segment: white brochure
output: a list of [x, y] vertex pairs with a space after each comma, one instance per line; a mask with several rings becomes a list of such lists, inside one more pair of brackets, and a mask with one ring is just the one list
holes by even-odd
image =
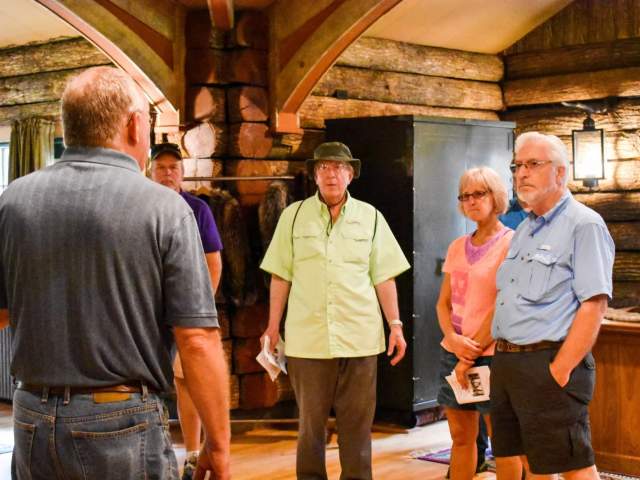
[[274, 381], [282, 370], [287, 375], [286, 364], [286, 360], [284, 352], [285, 348], [285, 345], [281, 338], [275, 348], [275, 355], [270, 352], [270, 340], [268, 336], [265, 336], [262, 349], [256, 358], [258, 362], [268, 373], [272, 381]]
[[471, 403], [484, 401], [488, 401], [490, 397], [490, 370], [488, 366], [471, 367], [465, 374], [468, 381], [468, 386], [465, 390], [459, 383], [454, 372], [445, 378], [451, 386], [454, 392], [457, 402], [461, 404]]

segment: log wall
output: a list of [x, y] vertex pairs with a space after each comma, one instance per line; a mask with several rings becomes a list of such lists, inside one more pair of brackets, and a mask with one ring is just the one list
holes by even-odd
[[85, 39], [79, 37], [75, 38], [65, 38], [50, 42], [0, 49], [0, 125], [10, 125], [13, 120], [35, 116], [59, 118], [59, 101], [67, 80], [87, 68], [99, 65], [111, 65], [110, 60], [101, 52]]
[[502, 119], [517, 122], [517, 132], [534, 131], [557, 135], [565, 142], [571, 155], [571, 130], [581, 129], [585, 114], [563, 106], [559, 102], [596, 102], [609, 108], [607, 113], [593, 115], [597, 128], [605, 129], [605, 178], [596, 189], [591, 191], [578, 182], [571, 181], [570, 186], [576, 198], [601, 214], [607, 223], [616, 245], [616, 258], [614, 266], [614, 306], [640, 305], [640, 136], [640, 101], [637, 97], [640, 74], [640, 1], [613, 0], [607, 3], [593, 0], [577, 0], [508, 49], [504, 55], [505, 74], [503, 88], [506, 110], [500, 114]]

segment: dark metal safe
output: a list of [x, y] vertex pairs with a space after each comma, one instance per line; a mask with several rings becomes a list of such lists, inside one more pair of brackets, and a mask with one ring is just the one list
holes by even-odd
[[412, 266], [411, 270], [397, 278], [401, 316], [408, 345], [406, 357], [395, 367], [390, 367], [386, 354], [380, 357], [378, 380], [378, 417], [411, 426], [415, 425], [417, 412], [437, 405], [440, 331], [435, 309], [442, 278], [440, 270], [450, 241], [471, 231], [474, 224], [466, 220], [457, 209], [458, 181], [464, 170], [476, 166], [487, 165], [499, 172], [511, 190], [511, 176], [509, 165], [512, 160], [514, 123], [409, 116], [327, 120], [326, 141], [341, 141], [349, 146], [354, 156], [362, 161], [362, 176], [352, 183], [349, 190], [354, 197], [371, 203], [383, 213]]

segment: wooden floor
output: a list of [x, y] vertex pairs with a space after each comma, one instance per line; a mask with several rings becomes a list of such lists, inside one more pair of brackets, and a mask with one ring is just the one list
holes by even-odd
[[[440, 422], [432, 425], [406, 430], [380, 425], [374, 427], [373, 440], [374, 478], [386, 480], [404, 480], [408, 479], [431, 480], [444, 478], [448, 466], [412, 459], [411, 454], [417, 451], [428, 452], [450, 447], [450, 438], [446, 422]], [[234, 434], [232, 438], [232, 477], [237, 480], [295, 480], [295, 463], [296, 433], [295, 429], [273, 428], [256, 424], [251, 430]], [[11, 406], [0, 403], [0, 444], [13, 443]], [[336, 439], [334, 434], [327, 451], [327, 464], [330, 479], [338, 479], [340, 472]], [[179, 429], [172, 429], [177, 459], [181, 467], [184, 460], [185, 453]], [[9, 480], [11, 454], [0, 454], [0, 480]], [[484, 480], [493, 480], [496, 476], [485, 473], [480, 477]], [[239, 426], [234, 424], [234, 431], [240, 430]]]

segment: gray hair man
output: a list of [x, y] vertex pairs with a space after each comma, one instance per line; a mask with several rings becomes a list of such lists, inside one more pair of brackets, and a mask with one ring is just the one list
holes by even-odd
[[0, 311], [3, 327], [10, 323], [13, 330], [13, 354], [11, 372], [19, 382], [14, 398], [15, 450], [13, 460], [17, 478], [146, 478], [177, 479], [177, 465], [170, 441], [166, 412], [158, 394], [172, 390], [171, 352], [174, 335], [182, 358], [187, 383], [205, 424], [208, 439], [200, 457], [200, 479], [206, 469], [213, 470], [215, 478], [229, 478], [228, 382], [212, 290], [193, 212], [179, 196], [140, 174], [148, 156], [150, 132], [149, 106], [140, 90], [126, 73], [106, 66], [86, 70], [68, 83], [61, 102], [66, 151], [55, 165], [13, 181], [0, 198]]
[[325, 452], [325, 427], [331, 407], [335, 410], [339, 439], [341, 478], [371, 480], [371, 428], [375, 411], [377, 355], [385, 350], [382, 311], [390, 328], [388, 351], [393, 366], [404, 357], [406, 345], [399, 316], [395, 277], [410, 267], [383, 216], [372, 206], [350, 196], [346, 188], [360, 173], [360, 160], [353, 158], [347, 146], [336, 141], [320, 144], [307, 162], [308, 175], [315, 180], [319, 190], [316, 195], [295, 203], [283, 211], [260, 268], [271, 274], [269, 325], [261, 340], [269, 339], [272, 349], [278, 343], [281, 318], [287, 305], [285, 332], [288, 369], [300, 412], [300, 426], [297, 454], [297, 478], [301, 480], [326, 479]]
[[517, 194], [531, 208], [531, 212], [517, 229], [505, 260], [499, 269], [496, 280], [498, 292], [492, 334], [497, 341], [491, 376], [493, 451], [497, 458], [497, 473], [500, 480], [520, 480], [520, 472], [515, 456], [522, 456], [532, 473], [545, 477], [561, 472], [566, 479], [598, 479], [589, 428], [588, 405], [592, 397], [595, 379], [594, 360], [590, 351], [596, 339], [608, 301], [612, 294], [613, 241], [602, 218], [595, 212], [576, 201], [567, 189], [569, 163], [566, 148], [558, 137], [531, 132], [519, 136], [515, 145], [515, 171]]

